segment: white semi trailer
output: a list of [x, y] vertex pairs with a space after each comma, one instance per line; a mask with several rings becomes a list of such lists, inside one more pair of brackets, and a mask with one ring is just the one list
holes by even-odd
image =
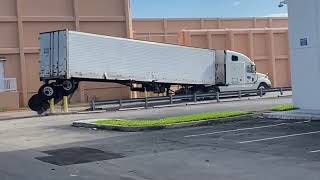
[[[265, 88], [271, 87], [271, 83], [267, 75], [256, 72], [256, 66], [249, 58], [242, 54], [233, 51], [204, 49], [174, 45], [106, 36], [65, 30], [60, 31], [46, 32], [40, 34], [40, 78], [45, 84], [40, 87], [38, 95], [32, 98], [29, 102], [30, 107], [36, 111], [40, 106], [44, 106], [44, 102], [52, 98], [58, 99], [65, 95], [69, 95], [76, 91], [79, 81], [112, 82], [129, 86], [132, 91], [149, 91], [159, 93], [170, 92], [173, 85], [180, 85], [181, 88], [175, 94], [196, 93], [207, 93], [219, 91], [219, 92]], [[42, 103], [35, 103], [41, 101]]]

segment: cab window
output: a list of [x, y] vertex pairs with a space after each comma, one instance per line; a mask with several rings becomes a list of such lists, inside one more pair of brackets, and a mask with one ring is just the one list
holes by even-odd
[[238, 61], [239, 60], [238, 56], [232, 55], [232, 61]]
[[248, 65], [246, 69], [247, 69], [247, 73], [256, 73], [256, 66], [254, 65]]

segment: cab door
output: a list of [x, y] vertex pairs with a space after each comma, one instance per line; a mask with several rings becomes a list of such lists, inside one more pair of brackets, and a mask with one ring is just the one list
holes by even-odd
[[257, 82], [258, 78], [258, 75], [256, 73], [256, 66], [252, 64], [247, 64], [246, 67], [246, 84], [249, 86], [255, 86], [253, 85]]
[[235, 85], [242, 85], [246, 83], [245, 76], [245, 63], [239, 62], [235, 62], [230, 64], [230, 72], [229, 70], [230, 74], [230, 84]]
[[243, 90], [245, 89], [246, 79], [245, 63], [240, 61], [239, 57], [235, 55], [229, 54], [228, 56], [227, 54], [226, 69], [226, 85], [228, 85], [224, 88], [222, 87], [220, 88], [224, 91], [234, 91]]

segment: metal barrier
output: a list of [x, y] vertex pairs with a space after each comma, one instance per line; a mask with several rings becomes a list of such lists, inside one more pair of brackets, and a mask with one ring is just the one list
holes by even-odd
[[17, 82], [16, 78], [0, 78], [0, 92], [16, 91], [17, 91]]
[[138, 107], [142, 107], [147, 108], [151, 107], [151, 104], [161, 103], [173, 105], [175, 101], [188, 101], [196, 103], [200, 100], [210, 99], [214, 99], [219, 103], [221, 99], [226, 98], [237, 98], [241, 99], [242, 97], [246, 95], [263, 97], [266, 93], [275, 92], [279, 92], [280, 96], [284, 95], [284, 92], [291, 91], [292, 91], [292, 88], [272, 88], [270, 89], [248, 90], [237, 91], [225, 92], [220, 92], [208, 94], [196, 94], [196, 93], [192, 95], [181, 95], [173, 96], [173, 95], [161, 97], [150, 97], [131, 99], [107, 100], [109, 101], [92, 101], [90, 105], [90, 109], [93, 111], [98, 109], [97, 108], [100, 106], [113, 105], [118, 105], [118, 109], [119, 109], [123, 108], [124, 104], [133, 104], [131, 105], [137, 104], [134, 106]]

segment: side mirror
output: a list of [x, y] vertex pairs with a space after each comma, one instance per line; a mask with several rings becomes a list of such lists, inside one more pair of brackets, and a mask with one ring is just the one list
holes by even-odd
[[269, 73], [267, 73], [265, 77], [267, 78], [269, 75]]

